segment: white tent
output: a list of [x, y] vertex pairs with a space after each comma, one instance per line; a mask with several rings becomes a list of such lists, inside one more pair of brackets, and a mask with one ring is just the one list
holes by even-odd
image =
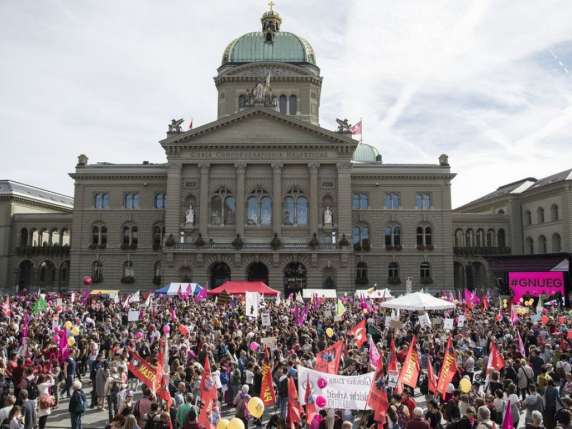
[[313, 297], [322, 298], [337, 298], [337, 294], [335, 289], [303, 289], [302, 292], [302, 297], [306, 299], [312, 299]]
[[387, 289], [374, 290], [368, 289], [357, 289], [355, 292], [355, 297], [361, 297], [373, 299], [390, 299], [395, 298], [391, 294], [391, 290]]
[[380, 307], [403, 310], [414, 311], [437, 310], [455, 309], [455, 304], [445, 300], [437, 298], [429, 294], [421, 292], [416, 292], [404, 295], [403, 295], [398, 298], [390, 300], [380, 304]]

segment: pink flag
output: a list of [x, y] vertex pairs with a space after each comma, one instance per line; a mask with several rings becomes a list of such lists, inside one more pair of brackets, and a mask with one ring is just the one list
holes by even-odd
[[511, 306], [511, 312], [510, 319], [513, 326], [519, 319], [518, 315], [517, 314], [513, 309]]
[[511, 404], [508, 400], [504, 417], [502, 424], [502, 429], [514, 429], [512, 414], [511, 409]]
[[517, 336], [518, 345], [519, 351], [523, 357], [526, 357], [525, 348], [522, 339], [518, 330], [516, 330]]
[[351, 131], [352, 135], [356, 135], [357, 134], [361, 135], [362, 133], [362, 120], [360, 120], [360, 121], [351, 127]]
[[378, 368], [380, 363], [381, 357], [376, 345], [371, 336], [370, 336], [368, 340], [369, 357], [370, 361], [370, 365], [374, 368]]

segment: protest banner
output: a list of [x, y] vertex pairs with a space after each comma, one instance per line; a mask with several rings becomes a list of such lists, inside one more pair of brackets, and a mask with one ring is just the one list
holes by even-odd
[[261, 340], [261, 344], [266, 346], [272, 351], [276, 349], [277, 349], [277, 337], [263, 337]]
[[261, 313], [261, 322], [262, 326], [266, 327], [270, 327], [271, 325], [271, 321], [270, 314], [267, 312], [263, 312], [265, 313]]
[[139, 320], [140, 312], [139, 310], [129, 310], [128, 315], [128, 322], [132, 322], [137, 321]]
[[324, 408], [342, 409], [349, 410], [362, 410], [371, 409], [367, 404], [367, 400], [372, 381], [374, 376], [374, 371], [369, 373], [357, 376], [343, 376], [316, 371], [302, 366], [298, 366], [298, 388], [300, 401], [303, 406], [306, 402], [306, 388], [309, 382], [312, 392], [316, 397], [321, 396], [325, 399], [325, 403]]

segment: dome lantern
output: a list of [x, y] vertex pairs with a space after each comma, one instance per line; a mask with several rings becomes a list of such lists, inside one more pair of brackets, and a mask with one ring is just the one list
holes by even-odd
[[280, 26], [282, 22], [280, 15], [273, 10], [274, 1], [270, 0], [268, 3], [270, 9], [264, 13], [261, 19], [262, 27], [262, 31], [266, 42], [271, 43], [274, 41], [274, 35], [280, 30]]

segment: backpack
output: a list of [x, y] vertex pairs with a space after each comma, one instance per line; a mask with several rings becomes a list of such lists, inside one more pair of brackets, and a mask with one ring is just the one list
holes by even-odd
[[28, 399], [33, 400], [37, 399], [39, 395], [39, 391], [36, 383], [33, 382], [29, 382], [27, 389], [28, 393]]
[[81, 414], [85, 413], [86, 409], [85, 401], [86, 402], [83, 392], [79, 391], [75, 391], [72, 395], [72, 397], [70, 400], [70, 411], [75, 414]]
[[239, 401], [236, 408], [236, 413], [237, 417], [241, 417], [245, 419], [248, 419], [250, 415], [247, 406], [248, 401], [250, 398], [249, 394], [241, 393]]
[[239, 385], [241, 381], [241, 373], [239, 369], [237, 368], [235, 368], [232, 373], [231, 376], [231, 384], [235, 385]]

